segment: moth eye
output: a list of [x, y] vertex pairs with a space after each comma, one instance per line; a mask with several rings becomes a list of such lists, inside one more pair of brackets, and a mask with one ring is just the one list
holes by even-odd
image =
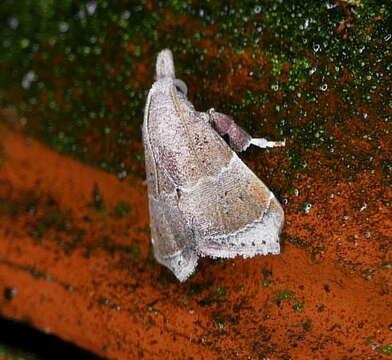
[[187, 87], [185, 83], [181, 80], [179, 79], [175, 79], [174, 82], [175, 87], [176, 85], [177, 90], [181, 92], [185, 95], [187, 95]]

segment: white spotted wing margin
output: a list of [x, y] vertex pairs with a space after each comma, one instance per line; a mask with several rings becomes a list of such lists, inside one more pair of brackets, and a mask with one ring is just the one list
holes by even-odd
[[[228, 116], [216, 112], [212, 109], [206, 113], [196, 111], [186, 97], [186, 86], [182, 81], [175, 78], [174, 63], [170, 50], [163, 50], [158, 55], [156, 67], [156, 80], [148, 95], [144, 116], [143, 131], [150, 217], [151, 239], [157, 261], [170, 269], [180, 281], [184, 281], [194, 272], [199, 256], [230, 258], [237, 256], [250, 257], [257, 255], [280, 254], [279, 236], [284, 220], [283, 210], [276, 198], [258, 177], [243, 163], [232, 149], [239, 151], [244, 150], [251, 144], [263, 147], [283, 146], [282, 142], [271, 142], [264, 139], [253, 139]], [[230, 146], [221, 138], [226, 134], [230, 142]]]

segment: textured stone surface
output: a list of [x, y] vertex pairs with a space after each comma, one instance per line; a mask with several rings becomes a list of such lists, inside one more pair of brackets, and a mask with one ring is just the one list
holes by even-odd
[[[27, 320], [37, 328], [57, 335], [105, 357], [118, 359], [141, 358], [157, 359], [163, 356], [169, 359], [210, 359], [266, 356], [272, 359], [310, 357], [315, 359], [342, 358], [346, 356], [380, 358], [384, 347], [390, 342], [389, 315], [391, 306], [389, 244], [390, 219], [384, 206], [386, 193], [368, 202], [367, 210], [352, 209], [351, 198], [363, 189], [369, 189], [368, 197], [378, 188], [366, 175], [356, 182], [341, 182], [334, 187], [327, 187], [323, 178], [304, 178], [298, 192], [312, 191], [314, 202], [311, 210], [296, 212], [301, 201], [295, 199], [286, 209], [287, 218], [285, 247], [279, 256], [219, 261], [203, 258], [195, 276], [181, 285], [170, 272], [153, 260], [150, 251], [148, 230], [146, 188], [139, 180], [129, 183], [60, 155], [33, 140], [1, 127], [2, 165], [0, 169], [0, 285], [3, 296], [0, 308], [1, 314], [16, 319]], [[307, 244], [315, 238], [326, 245], [323, 249]]]

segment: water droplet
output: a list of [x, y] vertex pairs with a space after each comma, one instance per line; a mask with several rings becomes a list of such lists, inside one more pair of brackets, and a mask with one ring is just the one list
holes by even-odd
[[37, 76], [35, 72], [33, 71], [28, 71], [30, 72], [26, 73], [22, 80], [22, 82], [21, 84], [24, 89], [29, 89], [31, 86], [32, 82], [37, 80]]
[[365, 208], [366, 210], [368, 206], [367, 203], [363, 203], [360, 209], [361, 212], [365, 210]]
[[298, 197], [299, 195], [299, 189], [297, 188], [292, 188], [291, 192], [292, 192], [294, 196]]
[[392, 35], [392, 34], [389, 34], [385, 36], [384, 39], [385, 41], [389, 41], [391, 39]]
[[322, 91], [326, 91], [328, 87], [328, 85], [326, 84], [324, 84], [320, 86], [320, 90]]
[[83, 9], [79, 10], [81, 11], [78, 11], [77, 15], [79, 19], [84, 20], [85, 18], [85, 13]]
[[314, 74], [316, 72], [317, 68], [315, 67], [314, 67], [309, 70], [309, 74], [310, 76]]
[[320, 45], [316, 43], [313, 44], [313, 49], [314, 53], [317, 53], [320, 49]]
[[97, 6], [97, 3], [95, 1], [91, 1], [86, 4], [86, 9], [88, 13], [90, 16], [94, 14], [96, 10]]
[[120, 180], [121, 180], [127, 177], [127, 172], [128, 171], [124, 170], [122, 171], [117, 174], [117, 178]]
[[304, 209], [305, 214], [309, 214], [312, 207], [312, 204], [308, 202], [308, 203], [305, 204]]
[[130, 11], [126, 10], [127, 11], [124, 11], [122, 15], [121, 14], [121, 18], [124, 20], [128, 20], [129, 19], [131, 15]]
[[65, 22], [60, 22], [59, 25], [59, 31], [63, 33], [68, 31], [69, 27], [69, 24]]
[[336, 3], [330, 4], [331, 3], [326, 3], [326, 8], [329, 10], [334, 8], [338, 6]]
[[260, 13], [262, 8], [260, 7], [262, 6], [255, 6], [254, 9], [254, 13], [259, 14]]
[[19, 24], [19, 22], [17, 18], [13, 17], [12, 17], [8, 20], [8, 24], [10, 28], [14, 30], [18, 28]]

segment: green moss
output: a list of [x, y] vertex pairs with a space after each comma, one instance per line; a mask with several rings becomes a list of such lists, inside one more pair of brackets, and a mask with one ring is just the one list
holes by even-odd
[[132, 245], [134, 246], [130, 246], [130, 254], [132, 259], [138, 259], [140, 256], [140, 250], [138, 246]]
[[380, 263], [380, 268], [383, 269], [391, 269], [392, 267], [392, 262], [386, 262], [381, 264]]
[[188, 296], [190, 296], [191, 297], [201, 293], [202, 291], [202, 287], [200, 285], [196, 284], [191, 284], [187, 292]]
[[302, 312], [304, 311], [304, 307], [303, 306], [300, 302], [296, 301], [294, 301], [293, 305], [293, 309], [298, 312]]
[[120, 201], [115, 205], [114, 210], [114, 215], [119, 218], [122, 218], [127, 216], [128, 214], [132, 209], [131, 205], [127, 202], [123, 201]]
[[302, 326], [305, 331], [309, 331], [311, 329], [312, 325], [312, 322], [309, 318], [306, 322], [302, 323]]
[[224, 328], [225, 324], [225, 322], [222, 316], [218, 315], [215, 315], [213, 318], [214, 323], [220, 328]]
[[267, 288], [271, 284], [271, 280], [269, 279], [263, 279], [262, 284], [262, 286]]
[[296, 299], [295, 295], [292, 291], [288, 290], [282, 290], [284, 291], [279, 291], [275, 292], [275, 296], [274, 301], [277, 305], [284, 301], [288, 301], [296, 312], [302, 312], [304, 311], [304, 307], [302, 303]]
[[[21, 0], [17, 2], [4, 1], [0, 3], [0, 17], [5, 25], [0, 30], [1, 43], [0, 74], [1, 106], [14, 105], [26, 120], [23, 125], [26, 130], [57, 150], [119, 175], [126, 169], [127, 173], [142, 174], [143, 164], [139, 146], [131, 146], [140, 140], [140, 128], [146, 92], [153, 80], [153, 64], [157, 52], [166, 46], [174, 50], [177, 74], [188, 83], [191, 98], [199, 110], [213, 107], [231, 114], [253, 134], [274, 138], [281, 136], [291, 140], [285, 153], [291, 168], [285, 170], [289, 178], [291, 170], [307, 170], [306, 149], [329, 149], [335, 145], [333, 134], [336, 127], [349, 134], [356, 109], [371, 105], [374, 115], [385, 118], [390, 74], [388, 24], [392, 22], [389, 1], [351, 0], [347, 6], [328, 7], [312, 1], [306, 6], [296, 1], [266, 1], [256, 5], [253, 1], [219, 2], [203, 2], [187, 0], [173, 0], [150, 7], [144, 2], [125, 1], [114, 4], [107, 1], [98, 1], [94, 10], [82, 3], [78, 4], [71, 0], [58, 1], [46, 0]], [[348, 16], [349, 11], [356, 26], [347, 26], [338, 33], [338, 28]], [[230, 76], [230, 90], [225, 88]]]
[[272, 280], [271, 279], [272, 273], [271, 271], [267, 269], [263, 269], [262, 273], [263, 275], [262, 286], [266, 288], [270, 286]]
[[281, 238], [286, 241], [290, 242], [292, 244], [300, 248], [305, 248], [310, 246], [311, 244], [310, 242], [302, 240], [300, 237], [296, 236], [292, 236], [285, 232], [284, 231], [281, 235]]
[[216, 295], [219, 296], [225, 296], [227, 295], [227, 291], [226, 293], [225, 289], [218, 287], [216, 290]]
[[389, 344], [381, 348], [381, 352], [385, 354], [392, 355], [392, 343], [390, 344]]
[[275, 296], [274, 300], [276, 303], [280, 303], [281, 301], [286, 300], [293, 298], [294, 294], [294, 293], [289, 290], [282, 290], [284, 291], [279, 291], [275, 292]]

